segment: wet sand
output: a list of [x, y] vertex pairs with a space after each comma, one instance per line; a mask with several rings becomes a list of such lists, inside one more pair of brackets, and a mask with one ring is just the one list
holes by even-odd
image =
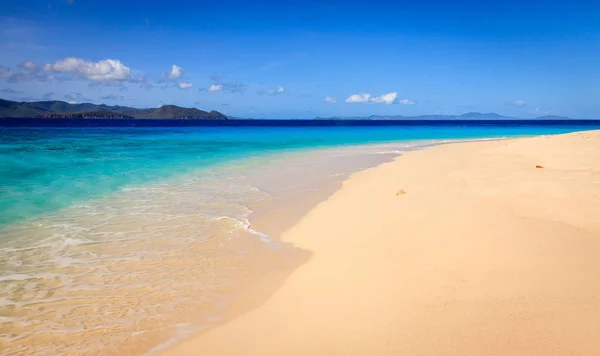
[[313, 208], [294, 226], [282, 234], [282, 240], [310, 253], [309, 260], [285, 278], [275, 279], [264, 278], [243, 295], [252, 305], [236, 304], [237, 318], [165, 351], [166, 355], [568, 355], [594, 355], [600, 350], [600, 273], [600, 131], [578, 133], [501, 141], [473, 142], [438, 146], [406, 154], [389, 163], [354, 174], [326, 201]]

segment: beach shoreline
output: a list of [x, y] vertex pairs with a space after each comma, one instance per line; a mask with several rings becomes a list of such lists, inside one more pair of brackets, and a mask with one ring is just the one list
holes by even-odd
[[[600, 283], [590, 272], [597, 264], [593, 259], [600, 246], [600, 227], [592, 215], [599, 207], [598, 166], [600, 131], [587, 131], [562, 135], [442, 145], [404, 154], [393, 161], [351, 175], [333, 195], [310, 210], [293, 227], [282, 234], [282, 240], [308, 253], [300, 266], [289, 274], [265, 279], [245, 294], [252, 305], [235, 305], [231, 320], [160, 352], [165, 355], [194, 355], [200, 352], [211, 355], [398, 354], [458, 355], [463, 354], [584, 354], [600, 346], [593, 338], [593, 330], [598, 330]], [[258, 230], [269, 221], [254, 223]]]
[[[254, 185], [260, 186], [260, 190], [266, 190], [274, 181], [286, 181], [285, 185], [278, 186], [275, 193], [276, 199], [252, 207], [252, 212], [249, 216], [247, 230], [258, 236], [276, 249], [284, 248], [286, 260], [270, 270], [253, 276], [242, 284], [237, 285], [228, 297], [228, 307], [222, 310], [218, 318], [209, 324], [173, 337], [145, 352], [144, 355], [154, 355], [169, 351], [174, 347], [210, 330], [219, 327], [261, 305], [282, 286], [288, 276], [299, 267], [308, 262], [312, 255], [311, 251], [303, 249], [281, 239], [281, 234], [290, 228], [308, 212], [340, 189], [344, 181], [353, 174], [391, 162], [402, 153], [424, 149], [437, 145], [488, 139], [456, 140], [417, 140], [351, 145], [336, 147], [325, 147], [273, 155], [274, 159], [293, 163], [284, 167], [275, 164], [276, 171], [266, 172], [273, 181], [264, 182], [265, 171], [260, 174], [261, 180], [251, 179]], [[342, 156], [353, 157], [360, 163], [358, 167], [355, 162], [349, 166], [343, 163], [326, 162], [335, 157], [339, 152]], [[309, 181], [293, 189], [286, 183], [297, 183], [300, 177], [310, 177]], [[287, 177], [289, 173], [299, 169], [303, 171], [301, 176]], [[342, 167], [343, 172], [330, 176], [329, 170], [339, 171]], [[306, 163], [318, 161], [313, 167], [306, 167]], [[292, 168], [300, 161], [301, 167]]]
[[[261, 304], [280, 286], [285, 277], [310, 257], [310, 252], [278, 240], [280, 233], [291, 226], [303, 215], [338, 189], [342, 181], [352, 173], [390, 161], [400, 153], [436, 143], [430, 140], [400, 140], [395, 142], [302, 149], [231, 162], [169, 180], [125, 188], [115, 194], [68, 208], [51, 215], [5, 228], [4, 237], [27, 235], [33, 248], [3, 250], [13, 265], [25, 265], [24, 273], [5, 271], [4, 285], [16, 292], [24, 288], [29, 292], [12, 295], [0, 312], [10, 317], [1, 325], [0, 349], [10, 354], [26, 349], [37, 352], [78, 353], [90, 352], [100, 345], [108, 353], [144, 354], [157, 352], [190, 336], [216, 327]], [[52, 298], [45, 298], [29, 280], [34, 279], [44, 291], [45, 276], [51, 277], [61, 275], [59, 283], [53, 279]], [[86, 325], [77, 334], [77, 340], [72, 341], [68, 329], [59, 325]], [[36, 279], [30, 265], [46, 265], [42, 278]], [[38, 247], [37, 241], [43, 241], [49, 230], [57, 240]], [[44, 332], [47, 323], [55, 323], [58, 332], [50, 334]], [[59, 262], [66, 256], [66, 264], [55, 266], [44, 261], [49, 257]], [[82, 274], [78, 267], [86, 268], [88, 272]], [[116, 314], [121, 315], [115, 320], [107, 319]], [[45, 315], [36, 310], [50, 310]], [[63, 242], [60, 237], [72, 237]], [[102, 327], [103, 333], [94, 332]]]

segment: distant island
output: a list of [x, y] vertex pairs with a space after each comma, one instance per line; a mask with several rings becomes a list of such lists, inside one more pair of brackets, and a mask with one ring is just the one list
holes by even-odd
[[71, 104], [66, 102], [58, 101], [19, 102], [0, 99], [0, 117], [45, 118], [100, 119], [132, 119], [136, 118], [153, 119], [195, 119], [228, 120], [227, 116], [217, 111], [212, 111], [208, 112], [194, 108], [186, 108], [173, 105], [165, 105], [158, 108], [146, 108], [142, 109], [123, 106], [110, 106], [103, 104], [98, 105], [90, 103]]
[[[314, 120], [521, 120], [518, 118], [505, 116], [495, 113], [487, 113], [472, 112], [460, 115], [425, 115], [413, 116], [391, 115], [377, 115], [367, 116], [329, 117], [324, 118], [320, 117], [315, 118]], [[570, 120], [570, 118], [561, 116], [549, 115], [545, 116], [539, 117], [531, 120]]]
[[548, 115], [540, 117], [536, 118], [539, 120], [567, 120], [571, 119], [569, 117], [554, 115]]

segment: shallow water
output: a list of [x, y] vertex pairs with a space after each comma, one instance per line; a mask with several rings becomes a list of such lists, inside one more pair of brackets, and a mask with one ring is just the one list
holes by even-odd
[[[575, 128], [460, 128], [246, 128], [163, 128], [9, 128], [1, 129], [0, 152], [0, 213], [2, 225], [0, 229], [0, 346], [5, 354], [82, 354], [86, 352], [105, 354], [142, 353], [172, 339], [222, 320], [232, 298], [255, 278], [275, 269], [292, 268], [300, 261], [298, 249], [278, 241], [276, 234], [281, 230], [269, 228], [299, 214], [295, 207], [313, 203], [324, 197], [334, 184], [353, 172], [388, 160], [402, 152], [431, 144], [433, 139], [457, 139], [571, 131]], [[251, 226], [251, 218], [258, 215], [264, 228], [256, 232]], [[377, 142], [386, 144], [364, 146], [359, 144]]]
[[77, 202], [117, 192], [123, 188], [171, 178], [234, 160], [243, 166], [242, 160], [293, 150], [344, 145], [419, 140], [459, 139], [561, 133], [595, 126], [505, 126], [465, 125], [449, 126], [424, 125], [420, 126], [294, 127], [88, 127], [0, 127], [0, 225], [34, 217], [69, 206]]

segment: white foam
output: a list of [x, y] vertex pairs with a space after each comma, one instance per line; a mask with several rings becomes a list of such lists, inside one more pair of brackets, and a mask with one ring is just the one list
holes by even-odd
[[268, 235], [249, 228], [248, 231], [249, 232], [255, 235], [259, 236], [259, 238], [262, 242], [267, 243], [272, 243], [273, 241]]
[[251, 224], [247, 221], [249, 220], [242, 221], [238, 219], [228, 216], [218, 216], [220, 217], [216, 217], [215, 220], [228, 220], [232, 221], [237, 225], [245, 229], [247, 229], [250, 225]]
[[227, 216], [221, 216], [214, 219], [217, 220], [230, 220], [235, 222], [237, 226], [241, 227], [242, 228], [248, 232], [259, 237], [260, 240], [265, 243], [272, 243], [273, 241], [268, 235], [261, 232], [255, 230], [251, 228], [251, 223], [248, 219], [244, 219], [244, 221], [238, 220], [238, 219]]

